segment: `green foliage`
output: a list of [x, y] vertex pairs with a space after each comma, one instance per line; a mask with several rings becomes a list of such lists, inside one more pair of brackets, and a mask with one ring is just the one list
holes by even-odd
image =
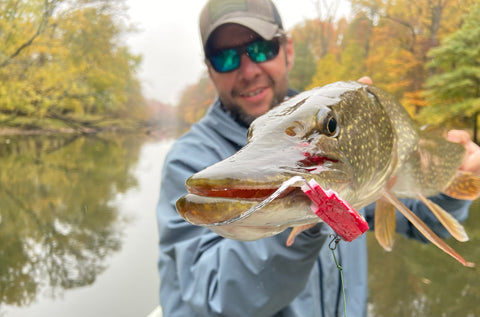
[[304, 42], [296, 42], [294, 38], [295, 55], [293, 67], [289, 75], [289, 79], [290, 87], [299, 91], [305, 90], [307, 86], [311, 83], [313, 75], [315, 74], [315, 68], [311, 66], [315, 64], [315, 57], [308, 44]]
[[120, 1], [84, 1], [50, 0], [14, 1], [1, 1], [0, 10], [0, 37], [3, 42], [0, 48], [0, 113], [31, 118], [55, 117], [73, 115], [79, 116], [93, 114], [108, 117], [130, 116], [131, 112], [137, 117], [142, 117], [145, 108], [136, 73], [141, 57], [133, 55], [121, 40], [122, 35], [129, 30], [122, 20], [125, 9]]
[[429, 122], [437, 123], [441, 123], [446, 121], [453, 117], [463, 121], [467, 121], [471, 120], [476, 112], [480, 112], [480, 2], [472, 10], [462, 27], [457, 31], [444, 39], [442, 45], [432, 50], [429, 55], [433, 60], [427, 65], [438, 73], [427, 80], [427, 90], [426, 95], [432, 106], [426, 109], [422, 113], [422, 119]]
[[425, 81], [431, 73], [424, 66], [429, 59], [428, 52], [438, 45], [440, 39], [458, 28], [462, 23], [467, 7], [480, 1], [476, 0], [434, 1], [422, 0], [386, 1], [374, 0], [351, 0], [354, 14], [347, 26], [342, 25], [343, 21], [339, 21], [336, 26], [333, 38], [326, 53], [317, 59], [316, 72], [309, 87], [317, 86], [338, 80], [353, 80], [366, 75], [372, 77], [374, 83], [392, 93], [407, 109], [412, 115], [416, 115], [418, 111], [429, 104], [423, 95]]

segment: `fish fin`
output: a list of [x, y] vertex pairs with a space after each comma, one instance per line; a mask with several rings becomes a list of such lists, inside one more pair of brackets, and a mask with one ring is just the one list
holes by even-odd
[[438, 205], [421, 194], [418, 195], [419, 200], [423, 202], [432, 212], [447, 230], [453, 237], [459, 241], [464, 242], [470, 240], [463, 226], [450, 214]]
[[379, 244], [387, 251], [391, 251], [394, 243], [394, 238], [396, 223], [395, 211], [395, 207], [390, 203], [382, 199], [376, 200], [375, 209], [375, 221], [374, 228], [375, 236]]
[[314, 226], [317, 223], [312, 223], [314, 224], [309, 224], [301, 225], [293, 227], [291, 232], [288, 237], [286, 242], [286, 246], [288, 247], [292, 245], [293, 245], [295, 239], [297, 235], [298, 235], [305, 230], [306, 230]]
[[480, 177], [468, 172], [462, 171], [457, 171], [456, 175], [454, 179], [450, 184], [448, 188], [442, 191], [447, 195], [453, 198], [467, 200], [474, 200], [480, 197]]
[[385, 190], [383, 197], [389, 202], [395, 206], [397, 210], [403, 214], [427, 239], [438, 247], [443, 251], [451, 256], [461, 263], [465, 266], [469, 266], [473, 264], [469, 262], [468, 263], [452, 248], [448, 245], [431, 230], [424, 222], [393, 195], [389, 192]]

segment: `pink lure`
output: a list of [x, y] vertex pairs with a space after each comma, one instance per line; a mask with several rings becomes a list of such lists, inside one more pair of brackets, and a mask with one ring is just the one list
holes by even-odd
[[354, 210], [347, 202], [343, 200], [332, 190], [324, 191], [316, 181], [312, 179], [309, 183], [302, 186], [302, 189], [305, 193], [313, 202], [311, 207], [315, 214], [331, 227], [343, 240], [350, 242], [352, 241], [369, 229], [368, 224], [363, 217]]

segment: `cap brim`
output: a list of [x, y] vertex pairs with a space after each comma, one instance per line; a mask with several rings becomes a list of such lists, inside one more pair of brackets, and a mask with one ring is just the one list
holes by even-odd
[[267, 21], [256, 18], [242, 16], [244, 17], [231, 17], [217, 21], [214, 25], [212, 25], [210, 33], [204, 44], [204, 47], [211, 36], [217, 28], [225, 24], [231, 23], [238, 24], [250, 29], [262, 37], [263, 39], [270, 40], [279, 32], [280, 28], [278, 25]]

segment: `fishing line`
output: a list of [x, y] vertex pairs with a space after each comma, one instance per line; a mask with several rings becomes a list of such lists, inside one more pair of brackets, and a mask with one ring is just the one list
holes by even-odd
[[347, 317], [347, 311], [346, 300], [344, 284], [343, 273], [343, 269], [341, 265], [340, 266], [338, 262], [334, 252], [338, 244], [341, 240], [341, 237], [337, 234], [330, 234], [330, 237], [333, 237], [332, 241], [329, 243], [329, 247], [332, 252], [333, 258], [338, 269], [340, 274], [342, 291], [344, 304], [344, 316]]
[[308, 186], [311, 190], [312, 188], [306, 179], [300, 176], [294, 176], [289, 179], [283, 182], [281, 186], [272, 194], [264, 200], [249, 209], [243, 213], [233, 218], [224, 221], [212, 223], [205, 226], [220, 226], [227, 225], [246, 218], [257, 211], [262, 208], [266, 205], [270, 203], [291, 186], [299, 182], [301, 182]]

